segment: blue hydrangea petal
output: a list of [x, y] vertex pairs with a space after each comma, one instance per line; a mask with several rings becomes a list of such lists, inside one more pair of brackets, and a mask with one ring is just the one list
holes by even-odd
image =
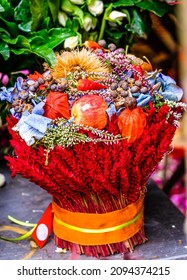
[[24, 139], [28, 146], [30, 146], [34, 144], [35, 140], [35, 139], [39, 139], [38, 140], [42, 138], [43, 137], [43, 133], [41, 133], [37, 130], [31, 127], [25, 123], [25, 124], [22, 125], [19, 131], [20, 137], [21, 135], [22, 139]]
[[176, 84], [176, 81], [172, 78], [169, 76], [163, 74], [159, 72], [156, 76], [156, 79], [155, 83], [160, 82], [161, 82], [162, 87], [163, 91], [165, 91], [165, 87], [169, 84]]
[[158, 73], [156, 76], [156, 78], [155, 83], [161, 82], [161, 87], [158, 92], [159, 92], [160, 95], [163, 96], [164, 100], [176, 101], [180, 101], [182, 98], [183, 94], [183, 90], [177, 85], [175, 80], [169, 76], [165, 75], [161, 73]]
[[43, 102], [39, 102], [41, 103], [36, 104], [32, 111], [32, 113], [39, 115], [43, 115], [44, 114], [44, 110], [43, 107], [45, 103]]
[[142, 93], [138, 92], [137, 93], [133, 93], [132, 96], [137, 99], [140, 95]]
[[110, 103], [106, 111], [108, 115], [110, 122], [111, 120], [111, 118], [113, 114], [116, 114], [116, 108], [114, 104], [115, 103]]
[[34, 144], [33, 132], [31, 135], [31, 128], [26, 124], [22, 124], [22, 125], [19, 129], [19, 134], [21, 137], [21, 138], [25, 140], [27, 144], [29, 143], [33, 143], [30, 145]]
[[23, 78], [22, 77], [18, 77], [17, 79], [17, 83], [16, 81], [15, 86], [19, 92], [23, 89], [22, 88]]
[[29, 115], [31, 114], [27, 111], [25, 111], [22, 116], [18, 122], [14, 127], [13, 129], [17, 131], [19, 131], [22, 126], [25, 122], [25, 120], [26, 120], [28, 115]]
[[35, 114], [31, 114], [26, 118], [25, 123], [27, 124], [31, 127], [35, 129], [44, 134], [46, 131], [48, 124], [50, 124], [52, 120], [48, 118]]
[[180, 101], [182, 99], [183, 95], [183, 89], [178, 86], [175, 84], [168, 84], [170, 85], [166, 85], [165, 90], [162, 92], [159, 93], [164, 97], [165, 100], [177, 101]]
[[120, 108], [117, 110], [117, 116], [119, 116], [122, 111], [127, 107], [124, 106]]
[[131, 76], [132, 78], [132, 73], [134, 73], [130, 70], [126, 70], [125, 73], [126, 76], [130, 78]]
[[36, 139], [39, 140], [43, 137], [46, 131], [48, 126], [52, 121], [51, 119], [44, 117], [40, 115], [35, 114], [31, 114], [27, 111], [25, 111], [22, 116], [18, 123], [14, 126], [13, 130], [18, 131], [22, 139], [24, 139], [29, 146], [34, 144], [34, 143]]
[[137, 100], [137, 106], [144, 106], [148, 104], [152, 97], [148, 94], [140, 94], [136, 100]]
[[14, 88], [12, 87], [8, 89], [5, 88], [7, 87], [1, 87], [0, 90], [0, 100], [10, 102], [8, 103], [12, 103], [13, 99], [14, 95], [15, 97]]

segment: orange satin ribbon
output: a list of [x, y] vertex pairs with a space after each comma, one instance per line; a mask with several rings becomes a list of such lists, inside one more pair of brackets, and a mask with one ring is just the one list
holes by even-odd
[[54, 234], [59, 238], [71, 242], [76, 243], [80, 245], [99, 245], [115, 243], [123, 241], [128, 239], [136, 234], [141, 228], [144, 220], [143, 209], [144, 196], [143, 195], [135, 202], [122, 209], [114, 211], [101, 214], [95, 213], [88, 213], [72, 212], [64, 209], [60, 207], [53, 201], [52, 206], [54, 214], [53, 227]]

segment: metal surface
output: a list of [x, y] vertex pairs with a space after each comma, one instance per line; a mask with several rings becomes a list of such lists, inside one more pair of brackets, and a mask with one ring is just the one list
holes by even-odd
[[[140, 260], [161, 259], [187, 260], [187, 246], [183, 229], [184, 217], [168, 198], [153, 182], [149, 181], [147, 187], [147, 191], [145, 199], [145, 223], [144, 221], [145, 230], [148, 241], [141, 245], [136, 246], [134, 252], [127, 254], [116, 254], [104, 259], [136, 259]], [[1, 164], [0, 171], [5, 174], [7, 181], [6, 186], [0, 189], [0, 235], [11, 237], [16, 237], [19, 235], [12, 231], [15, 227], [24, 228], [14, 224], [9, 220], [7, 218], [8, 214], [19, 220], [26, 221], [33, 223], [37, 223], [43, 212], [51, 201], [51, 196], [39, 187], [18, 175], [14, 178], [11, 178], [8, 168]], [[69, 259], [94, 260], [94, 258], [81, 255], [73, 254], [69, 252], [63, 253], [58, 253], [54, 244], [53, 237], [52, 235], [48, 242], [42, 249], [38, 248], [32, 248], [30, 239], [17, 242], [11, 242], [0, 240], [0, 260], [18, 260], [22, 259], [45, 260], [64, 260]]]

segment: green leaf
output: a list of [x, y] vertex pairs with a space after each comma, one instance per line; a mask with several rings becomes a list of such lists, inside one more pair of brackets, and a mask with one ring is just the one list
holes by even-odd
[[136, 6], [144, 10], [146, 10], [150, 11], [154, 13], [158, 16], [161, 17], [171, 8], [170, 5], [165, 2], [160, 2], [152, 0], [142, 0], [141, 2], [137, 3], [136, 2]]
[[44, 28], [40, 28], [40, 30], [43, 29], [49, 29], [49, 25], [51, 20], [49, 16], [45, 18], [44, 22], [43, 26], [44, 24]]
[[37, 32], [32, 32], [31, 35], [32, 36], [29, 40], [32, 45], [33, 43], [33, 38], [34, 40], [36, 45], [40, 46], [41, 45], [41, 41], [37, 43], [38, 37], [42, 38], [43, 40], [43, 44], [47, 45], [48, 47], [52, 49], [59, 45], [61, 43], [66, 39], [73, 36], [77, 36], [75, 35], [77, 34], [70, 29], [64, 28], [53, 28], [48, 31], [44, 29]]
[[134, 6], [134, 1], [133, 0], [129, 0], [123, 1], [125, 0], [118, 0], [120, 1], [115, 1], [117, 2], [113, 3], [113, 7], [116, 8], [123, 6]]
[[5, 10], [1, 4], [0, 5], [0, 12], [4, 12]]
[[10, 1], [6, 0], [1, 0], [0, 3], [1, 1], [0, 6], [0, 12], [1, 12], [3, 17], [6, 18], [8, 18], [14, 14], [14, 10], [11, 6]]
[[79, 17], [80, 21], [80, 25], [82, 29], [84, 22], [84, 13], [81, 8], [80, 8], [76, 5], [72, 4], [69, 0], [61, 0], [61, 4], [60, 5], [62, 10], [67, 13], [67, 14], [71, 16], [75, 16]]
[[116, 30], [108, 29], [107, 28], [106, 32], [110, 37], [111, 38], [115, 38], [113, 39], [118, 40], [122, 38], [125, 33], [126, 32], [121, 32]]
[[29, 21], [30, 19], [31, 21], [31, 15], [29, 1], [27, 0], [21, 0], [15, 9], [14, 13], [14, 17], [16, 21], [24, 22], [24, 23]]
[[79, 17], [73, 17], [71, 28], [73, 31], [77, 32], [78, 31], [81, 24], [82, 24]]
[[2, 17], [0, 17], [0, 25], [1, 27], [6, 29], [13, 37], [16, 37], [18, 34], [18, 28], [16, 23], [12, 22], [10, 22], [6, 20]]
[[19, 29], [24, 32], [29, 33], [31, 31], [31, 27], [32, 21], [28, 21], [30, 22], [22, 23], [18, 24]]
[[6, 37], [4, 35], [3, 39], [5, 42], [19, 49], [19, 48], [23, 48], [30, 49], [30, 45], [29, 40], [25, 37], [21, 35], [19, 35], [14, 39], [10, 39], [12, 38]]
[[54, 48], [60, 45], [64, 42], [64, 40], [72, 36], [76, 36], [76, 33], [71, 30], [72, 29], [60, 28], [54, 28], [49, 31], [46, 30], [42, 30], [38, 32], [35, 32], [31, 33], [32, 36], [29, 41], [30, 41], [32, 52], [45, 59], [46, 61], [49, 65], [53, 65], [56, 61], [56, 57], [53, 51]]
[[129, 11], [126, 9], [122, 9], [121, 11], [126, 14], [126, 18], [129, 23], [131, 21], [131, 17]]
[[58, 17], [59, 8], [60, 4], [60, 0], [47, 0], [48, 4], [52, 17], [54, 23], [57, 21]]
[[89, 5], [94, 1], [92, 0], [86, 0], [86, 4]]
[[3, 56], [4, 60], [8, 60], [8, 59], [10, 56], [10, 52], [8, 44], [5, 42], [0, 40], [0, 54]]
[[87, 40], [97, 41], [98, 35], [98, 31], [95, 31], [91, 32], [88, 33], [87, 31]]
[[42, 58], [51, 66], [55, 64], [56, 60], [56, 58], [55, 54], [53, 50], [49, 48], [48, 47], [47, 45], [43, 45], [37, 48], [33, 48], [32, 51], [33, 53]]
[[39, 30], [43, 28], [45, 28], [44, 24], [46, 16], [47, 18], [48, 16], [48, 4], [46, 0], [30, 0], [30, 9], [32, 16], [32, 31], [36, 31]]
[[8, 36], [10, 37], [10, 33], [5, 29], [4, 28], [0, 28], [0, 34], [3, 33], [4, 33]]
[[8, 43], [9, 45], [10, 51], [14, 53], [16, 55], [27, 54], [32, 53], [44, 59], [49, 65], [53, 65], [56, 61], [56, 57], [53, 50], [55, 47], [60, 46], [62, 42], [66, 39], [72, 36], [76, 36], [76, 33], [69, 29], [63, 28], [54, 28], [48, 31], [46, 30], [41, 30], [37, 32], [34, 32], [30, 33], [30, 37], [28, 38], [25, 37], [21, 35], [18, 36], [14, 39], [9, 38], [8, 36], [4, 36], [3, 38], [4, 42]]
[[142, 16], [142, 13], [137, 11], [137, 10], [133, 8], [132, 13], [131, 21], [130, 23], [125, 25], [125, 26], [128, 31], [133, 33], [134, 34], [138, 35], [140, 37], [144, 37], [145, 32], [145, 28], [144, 23]]

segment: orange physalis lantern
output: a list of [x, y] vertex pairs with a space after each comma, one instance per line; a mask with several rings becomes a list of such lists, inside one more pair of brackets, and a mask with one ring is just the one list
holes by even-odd
[[35, 81], [38, 81], [38, 78], [43, 78], [43, 74], [38, 73], [40, 72], [35, 71], [34, 74], [30, 74], [29, 73], [28, 78], [33, 80]]
[[46, 101], [44, 107], [44, 116], [54, 120], [58, 118], [62, 118], [69, 119], [70, 117], [70, 111], [67, 94], [59, 92], [50, 91], [50, 92], [46, 98]]
[[144, 130], [144, 128], [146, 125], [146, 116], [142, 108], [141, 107], [137, 107], [131, 110], [128, 107], [122, 111], [118, 118], [118, 125], [120, 132], [122, 136], [123, 137], [127, 138], [127, 142], [130, 143], [134, 142], [137, 139], [141, 136]]

